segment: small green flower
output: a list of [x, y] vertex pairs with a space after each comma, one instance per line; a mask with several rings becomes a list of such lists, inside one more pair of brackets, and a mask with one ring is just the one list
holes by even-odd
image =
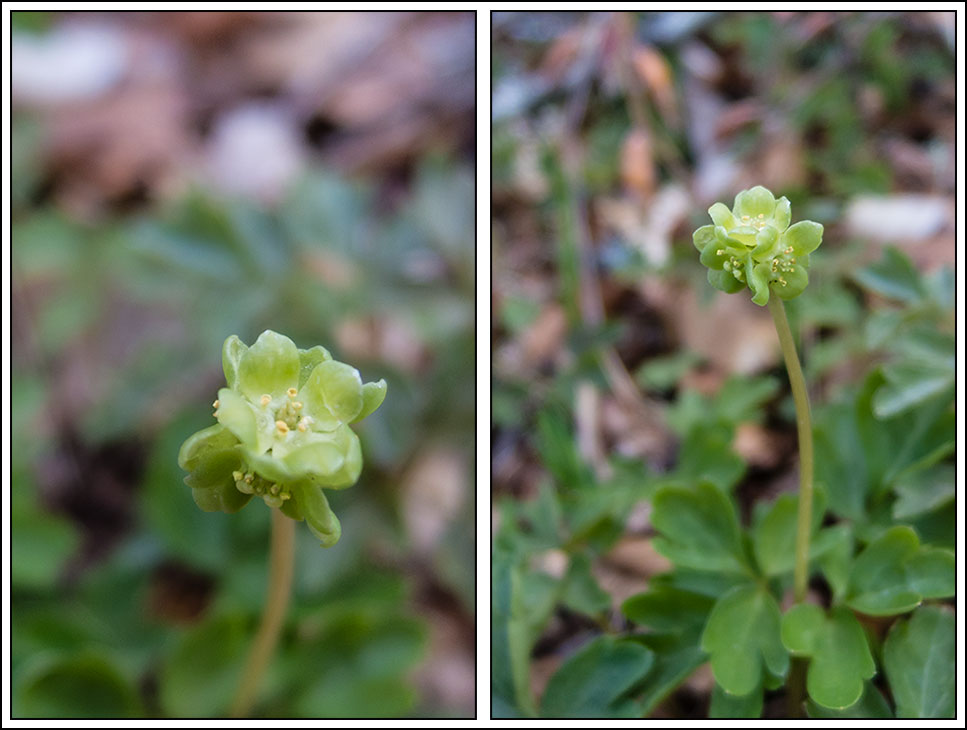
[[791, 299], [801, 293], [808, 284], [809, 255], [822, 242], [823, 226], [812, 221], [801, 221], [790, 226], [791, 210], [789, 201], [783, 196], [777, 201], [769, 190], [760, 185], [739, 193], [731, 210], [723, 203], [716, 203], [708, 210], [714, 224], [698, 228], [693, 235], [693, 243], [700, 253], [700, 261], [709, 268], [708, 280], [716, 288], [731, 294], [748, 287], [754, 292], [753, 301], [761, 306], [767, 305], [771, 292], [783, 299]]
[[325, 348], [298, 349], [291, 339], [267, 329], [250, 348], [234, 335], [225, 340], [222, 358], [227, 387], [220, 389], [213, 405], [218, 423], [189, 436], [179, 451], [179, 465], [190, 473], [185, 479], [198, 506], [207, 511], [237, 512], [255, 495], [295, 520], [303, 520], [327, 548], [338, 541], [341, 529], [322, 489], [344, 489], [357, 482], [362, 466], [360, 443], [349, 424], [358, 422], [378, 408], [387, 393], [385, 380], [363, 384], [357, 369], [333, 359]]

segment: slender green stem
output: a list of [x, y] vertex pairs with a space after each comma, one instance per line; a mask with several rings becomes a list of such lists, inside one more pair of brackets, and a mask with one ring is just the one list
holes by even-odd
[[772, 295], [768, 303], [778, 334], [789, 378], [795, 405], [800, 455], [800, 483], [794, 573], [794, 599], [798, 604], [805, 599], [807, 587], [809, 546], [812, 515], [813, 472], [814, 463], [810, 406], [805, 381], [793, 337], [782, 300]]
[[266, 602], [261, 623], [246, 662], [231, 708], [231, 716], [238, 718], [247, 716], [256, 699], [259, 683], [270, 660], [279, 638], [290, 599], [293, 571], [295, 522], [273, 507], [269, 573]]

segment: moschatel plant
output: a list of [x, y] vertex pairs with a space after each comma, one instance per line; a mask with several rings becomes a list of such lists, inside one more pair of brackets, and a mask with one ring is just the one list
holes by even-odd
[[[782, 713], [836, 718], [952, 717], [955, 710], [956, 617], [945, 600], [956, 593], [954, 479], [955, 420], [952, 383], [937, 387], [933, 373], [953, 358], [954, 338], [945, 336], [948, 305], [940, 279], [923, 277], [899, 253], [849, 276], [863, 288], [901, 303], [849, 321], [850, 338], [863, 330], [893, 332], [888, 364], [874, 366], [858, 386], [848, 384], [811, 416], [806, 384], [785, 310], [786, 301], [804, 293], [809, 281], [810, 258], [822, 241], [823, 226], [809, 221], [793, 223], [789, 202], [758, 186], [739, 194], [732, 209], [718, 203], [710, 209], [712, 223], [695, 230], [694, 240], [714, 286], [729, 293], [747, 292], [773, 315], [791, 384], [799, 437], [799, 491], [753, 502], [746, 516], [735, 493], [748, 468], [733, 446], [739, 425], [761, 421], [781, 384], [769, 375], [730, 377], [715, 395], [684, 388], [667, 410], [667, 425], [680, 441], [677, 463], [669, 469], [643, 470], [640, 461], [612, 457], [613, 475], [598, 477], [579, 451], [565, 397], [548, 402], [537, 416], [534, 443], [547, 476], [534, 500], [503, 499], [493, 553], [493, 712], [496, 717], [645, 718], [662, 705], [666, 714], [678, 712], [676, 689], [701, 665], [709, 662], [715, 681], [708, 710], [709, 717], [755, 718]], [[649, 578], [646, 589], [621, 603], [622, 623], [615, 626], [612, 596], [599, 585], [593, 565], [608, 557], [627, 531], [627, 514], [642, 500], [650, 500], [651, 545], [672, 562], [669, 570]], [[532, 690], [533, 660], [553, 646], [561, 620], [574, 620], [593, 637], [564, 660], [537, 697]], [[797, 301], [799, 322], [823, 304], [817, 291]]]
[[267, 329], [250, 348], [234, 335], [225, 340], [221, 357], [227, 385], [219, 390], [213, 405], [217, 423], [190, 436], [181, 447], [178, 459], [197, 506], [206, 511], [236, 512], [258, 495], [273, 512], [269, 580], [265, 611], [230, 711], [237, 717], [249, 713], [261, 677], [278, 640], [291, 591], [295, 523], [303, 520], [325, 548], [336, 544], [341, 534], [340, 522], [329, 506], [324, 489], [346, 489], [356, 482], [363, 466], [359, 440], [350, 426], [372, 413], [384, 401], [386, 381], [363, 383], [357, 369], [335, 360], [323, 346], [300, 349], [287, 337]]
[[[787, 683], [789, 714], [801, 715], [805, 688], [816, 712], [846, 710], [867, 696], [867, 706], [859, 712], [870, 712], [880, 695], [866, 686], [877, 670], [864, 628], [857, 616], [886, 616], [915, 610], [924, 599], [946, 597], [954, 594], [954, 555], [948, 550], [920, 546], [917, 533], [908, 526], [894, 525], [871, 540], [850, 566], [848, 546], [832, 549], [830, 543], [841, 539], [829, 529], [810, 547], [811, 538], [824, 514], [821, 507], [814, 512], [814, 463], [813, 430], [806, 384], [783, 303], [803, 293], [808, 283], [809, 256], [822, 243], [823, 225], [810, 221], [791, 222], [790, 202], [784, 197], [777, 200], [768, 189], [758, 186], [738, 193], [732, 210], [718, 202], [708, 210], [713, 222], [694, 231], [693, 240], [713, 286], [730, 294], [750, 288], [755, 304], [769, 306], [777, 331], [795, 404], [800, 458], [800, 474], [794, 545], [792, 606], [783, 614], [776, 599], [776, 584], [768, 582], [786, 569], [768, 548], [791, 515], [792, 502], [778, 502], [760, 522], [753, 546], [756, 561], [749, 561], [739, 536], [731, 502], [712, 487], [698, 487], [706, 507], [718, 501], [723, 511], [734, 515], [721, 526], [728, 543], [726, 572], [733, 570], [747, 577], [716, 600], [701, 635], [701, 648], [709, 654], [717, 686], [712, 710], [741, 715], [761, 706], [763, 689]], [[905, 652], [915, 651], [903, 633], [926, 624], [938, 632], [952, 617], [936, 607], [923, 607], [885, 646], [887, 669], [899, 674], [904, 670], [890, 660], [902, 642]], [[834, 593], [829, 610], [807, 600], [810, 559], [825, 554], [824, 568]], [[690, 501], [694, 493], [660, 492], [655, 500], [655, 526], [675, 533], [679, 525], [669, 511], [677, 500]], [[686, 556], [667, 535], [657, 544], [673, 561]]]

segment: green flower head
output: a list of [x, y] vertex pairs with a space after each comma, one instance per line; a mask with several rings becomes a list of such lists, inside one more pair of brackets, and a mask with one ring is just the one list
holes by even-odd
[[791, 216], [790, 203], [784, 196], [777, 200], [769, 190], [760, 185], [739, 193], [731, 210], [724, 203], [715, 203], [708, 211], [714, 223], [697, 229], [692, 236], [694, 244], [701, 254], [701, 262], [709, 268], [708, 278], [713, 287], [732, 294], [748, 286], [754, 293], [752, 300], [761, 306], [767, 305], [771, 292], [783, 299], [790, 299], [800, 294], [808, 284], [809, 255], [822, 242], [823, 226], [812, 221], [801, 221], [790, 226]]
[[362, 383], [358, 370], [335, 360], [325, 348], [298, 349], [291, 339], [267, 329], [250, 348], [234, 334], [224, 342], [222, 360], [227, 386], [219, 390], [213, 405], [217, 423], [190, 436], [179, 450], [179, 466], [190, 473], [185, 479], [198, 506], [207, 511], [237, 512], [255, 495], [295, 520], [304, 520], [325, 547], [335, 544], [340, 536], [340, 523], [328, 505], [323, 489], [344, 489], [356, 483], [363, 465], [358, 437], [348, 425], [362, 420], [381, 404], [386, 394], [386, 381]]

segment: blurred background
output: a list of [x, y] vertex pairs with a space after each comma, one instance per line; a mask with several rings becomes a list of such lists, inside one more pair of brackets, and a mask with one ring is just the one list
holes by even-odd
[[[955, 546], [953, 455], [956, 74], [954, 13], [708, 12], [576, 13], [493, 13], [492, 470], [494, 549], [494, 708], [510, 717], [521, 711], [512, 678], [525, 660], [530, 689], [539, 697], [552, 672], [591, 636], [626, 629], [617, 607], [670, 564], [652, 548], [647, 499], [662, 482], [703, 478], [735, 490], [747, 521], [756, 502], [797, 488], [797, 452], [793, 409], [771, 316], [743, 294], [721, 295], [709, 286], [690, 237], [716, 200], [731, 207], [736, 193], [759, 183], [791, 199], [793, 220], [811, 219], [825, 224], [824, 245], [813, 255], [808, 292], [786, 306], [801, 348], [817, 426], [817, 479], [830, 483], [829, 509], [868, 538], [900, 516], [932, 545]], [[659, 717], [704, 717], [712, 675], [701, 669], [672, 695], [645, 700], [644, 713]], [[895, 443], [865, 463], [854, 414], [871, 408], [885, 430], [933, 429], [930, 446]], [[864, 495], [866, 470], [881, 474], [885, 460], [923, 446], [937, 459], [916, 485], [883, 483]], [[502, 585], [513, 585], [529, 608], [525, 619], [499, 606]], [[914, 496], [936, 488], [936, 502]]]
[[343, 540], [327, 551], [299, 527], [293, 604], [256, 712], [265, 717], [471, 716], [474, 712], [474, 279], [475, 23], [473, 13], [12, 13], [12, 271], [11, 660], [13, 717], [192, 717], [224, 714], [263, 606], [270, 512], [258, 503], [233, 516], [198, 510], [176, 462], [183, 438], [211, 422], [210, 404], [222, 382], [221, 343], [233, 332], [250, 344], [267, 327], [286, 334], [304, 349], [321, 343], [369, 380], [387, 379], [389, 397], [359, 429], [365, 466], [358, 484], [330, 499], [343, 524]]

